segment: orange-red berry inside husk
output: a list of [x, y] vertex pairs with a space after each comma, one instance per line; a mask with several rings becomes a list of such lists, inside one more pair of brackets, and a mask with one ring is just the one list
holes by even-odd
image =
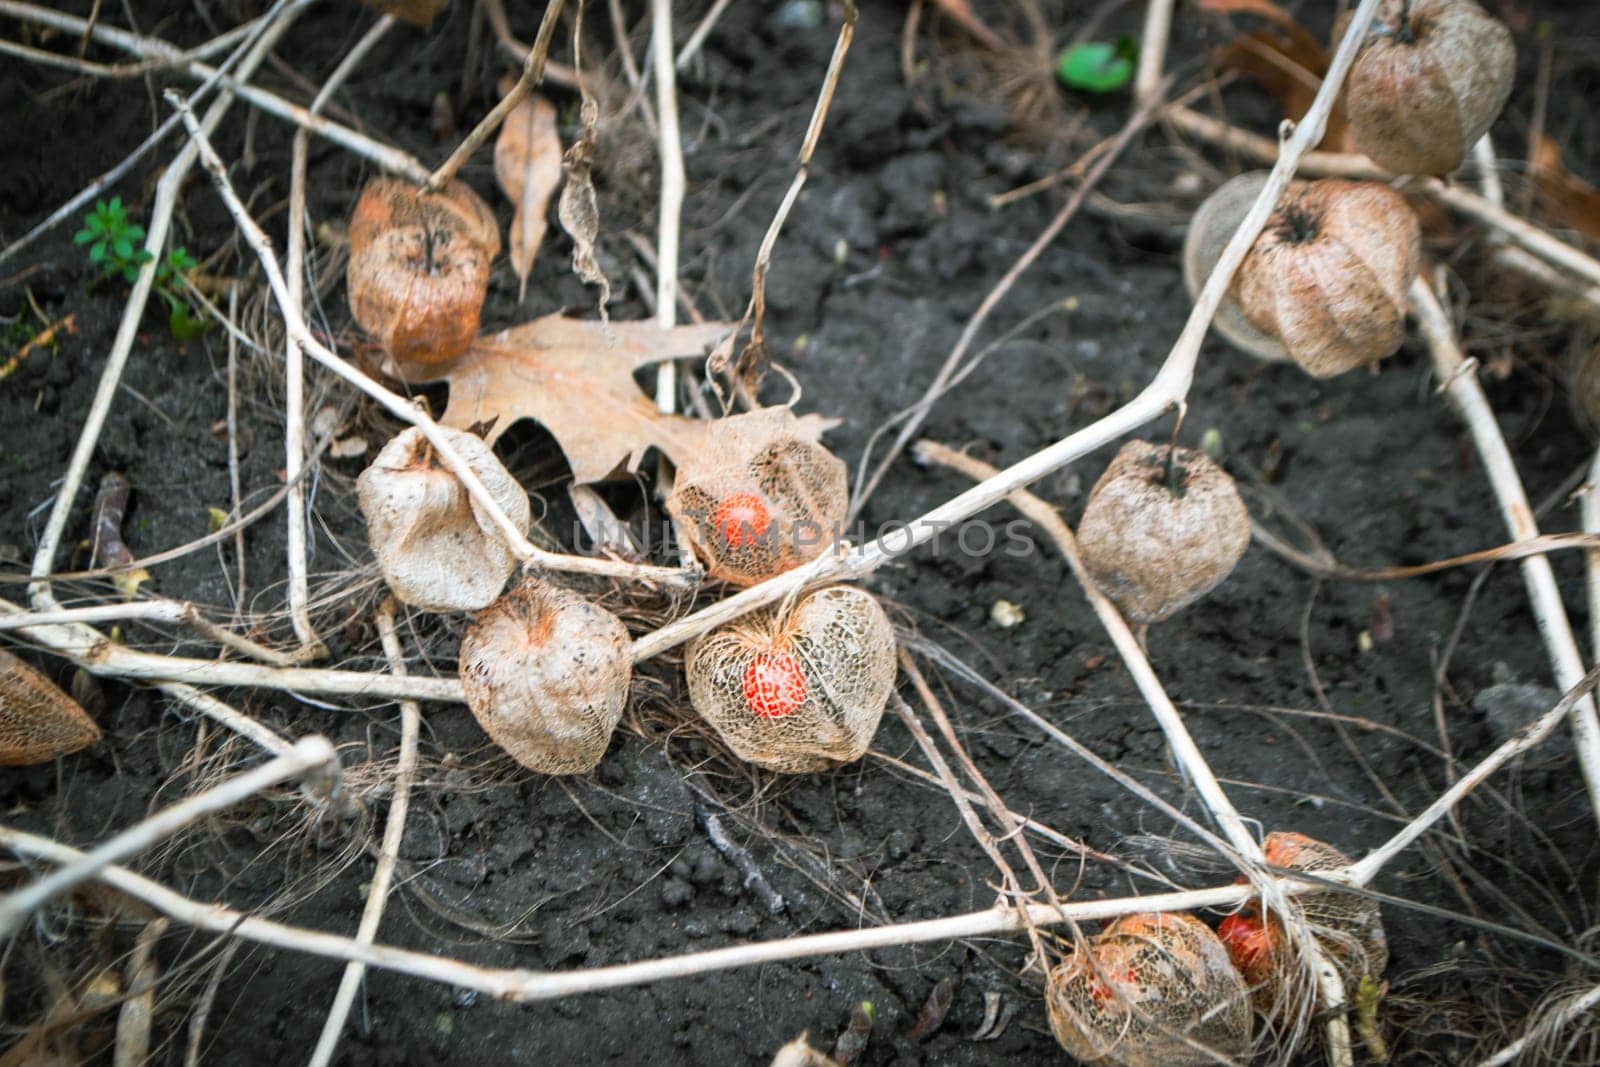
[[794, 656], [784, 652], [768, 651], [757, 655], [746, 668], [743, 678], [743, 693], [746, 704], [752, 714], [759, 718], [784, 718], [794, 713], [805, 702], [808, 686], [804, 670]]
[[1232, 961], [1252, 987], [1262, 986], [1273, 978], [1276, 932], [1258, 917], [1241, 913], [1227, 916], [1218, 926], [1218, 935]]
[[759, 496], [752, 493], [734, 493], [719, 502], [713, 515], [713, 525], [725, 545], [732, 548], [739, 548], [753, 544], [766, 534], [771, 525], [771, 515]]

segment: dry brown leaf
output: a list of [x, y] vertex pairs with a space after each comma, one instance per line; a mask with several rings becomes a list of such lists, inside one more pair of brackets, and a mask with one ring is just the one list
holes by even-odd
[[[520, 418], [533, 418], [550, 431], [565, 452], [578, 485], [601, 480], [621, 470], [635, 471], [648, 448], [656, 447], [678, 462], [702, 449], [710, 422], [660, 413], [632, 377], [639, 367], [670, 359], [699, 357], [733, 325], [718, 322], [681, 326], [665, 332], [651, 322], [607, 322], [576, 320], [553, 314], [481, 339], [441, 376], [434, 370], [432, 377], [450, 382], [449, 402], [441, 423], [459, 429], [490, 425], [484, 437], [490, 443]], [[832, 422], [808, 415], [798, 421], [815, 438]]]
[[580, 109], [582, 128], [580, 139], [566, 151], [563, 161], [567, 179], [558, 202], [558, 218], [574, 243], [572, 259], [573, 267], [585, 283], [599, 287], [598, 309], [603, 317], [610, 298], [609, 282], [599, 264], [595, 249], [600, 226], [597, 194], [593, 182], [593, 171], [597, 142], [598, 104], [585, 90]]
[[1600, 190], [1566, 168], [1560, 147], [1551, 137], [1540, 135], [1533, 147], [1530, 170], [1544, 213], [1555, 224], [1577, 230], [1589, 237], [1600, 240]]
[[0, 765], [17, 766], [41, 763], [79, 750], [99, 739], [101, 731], [80, 705], [42, 674], [7, 651], [0, 649]]
[[525, 298], [528, 276], [547, 227], [547, 206], [562, 177], [562, 148], [556, 126], [556, 108], [542, 96], [534, 95], [520, 103], [505, 120], [497, 139], [494, 158], [497, 182], [515, 208], [509, 239], [510, 261], [520, 280], [519, 301]]
[[423, 28], [428, 28], [447, 4], [449, 0], [362, 0], [363, 4], [371, 9]]
[[[1216, 62], [1222, 69], [1236, 71], [1255, 80], [1282, 105], [1285, 116], [1298, 122], [1309, 110], [1328, 66], [1329, 56], [1321, 41], [1270, 0], [1202, 0], [1202, 9], [1215, 14], [1258, 16], [1274, 24], [1282, 33], [1264, 30], [1243, 35], [1219, 52]], [[1328, 117], [1321, 149], [1345, 151], [1350, 147], [1348, 128], [1342, 114], [1336, 109]]]

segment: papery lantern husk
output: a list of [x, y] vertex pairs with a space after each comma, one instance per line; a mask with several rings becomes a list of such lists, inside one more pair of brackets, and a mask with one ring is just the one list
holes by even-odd
[[[1079, 1061], [1118, 1064], [1124, 1067], [1183, 1067], [1249, 1057], [1253, 1017], [1248, 989], [1217, 937], [1208, 927], [1186, 913], [1139, 913], [1119, 918], [1051, 970], [1046, 989], [1046, 1006], [1051, 1030], [1059, 1043]], [[1188, 1042], [1203, 1046], [1217, 1055], [1207, 1056]]]
[[[1332, 890], [1299, 894], [1292, 899], [1315, 942], [1343, 980], [1348, 994], [1354, 998], [1363, 979], [1378, 979], [1387, 967], [1389, 951], [1377, 901], [1352, 893]], [[1301, 984], [1310, 995], [1312, 984], [1294, 982], [1298, 956], [1294, 941], [1275, 912], [1262, 917], [1259, 905], [1251, 904], [1241, 914], [1260, 930], [1247, 947], [1256, 951], [1240, 952], [1240, 944], [1223, 939], [1249, 981], [1258, 1007], [1267, 1014], [1299, 1007], [1285, 993]], [[1333, 846], [1298, 832], [1276, 831], [1268, 834], [1262, 847], [1267, 864], [1275, 867], [1318, 874], [1338, 871], [1351, 865], [1352, 859]]]
[[[438, 612], [482, 609], [495, 600], [519, 561], [497, 525], [480, 507], [453, 473], [442, 462], [421, 430], [412, 426], [390, 441], [358, 479], [358, 502], [366, 518], [369, 542], [386, 581], [399, 600], [415, 607]], [[477, 476], [519, 532], [526, 533], [532, 520], [528, 495], [480, 437], [461, 431], [440, 427], [440, 431]]]
[[[798, 432], [796, 417], [786, 408], [769, 408], [717, 420], [710, 429], [703, 450], [682, 460], [666, 507], [712, 577], [742, 586], [753, 585], [820, 556], [841, 534], [848, 503], [847, 471], [844, 463], [819, 443]], [[725, 510], [731, 502], [744, 502], [748, 507], [732, 513]], [[745, 521], [753, 510], [758, 522]]]
[[0, 648], [0, 766], [22, 766], [43, 763], [78, 751], [100, 739], [101, 731], [80, 705], [41, 673], [9, 652]]
[[1231, 477], [1202, 452], [1179, 447], [1169, 461], [1170, 446], [1135, 440], [1124, 444], [1091, 491], [1077, 533], [1084, 566], [1097, 587], [1116, 604], [1126, 618], [1135, 623], [1160, 622], [1205, 595], [1226, 579], [1249, 546], [1250, 518]]
[[[894, 632], [886, 615], [871, 594], [849, 586], [831, 586], [803, 596], [790, 608], [777, 607], [755, 611], [698, 639], [687, 652], [686, 671], [692, 705], [740, 759], [783, 773], [811, 773], [854, 761], [866, 753], [878, 726], [896, 675]], [[763, 665], [774, 661], [797, 673], [789, 691], [773, 694], [751, 689]], [[752, 698], [776, 701], [790, 696], [793, 706], [752, 707]]]
[[1379, 183], [1325, 179], [1308, 183], [1292, 183], [1236, 273], [1231, 290], [1245, 318], [1260, 331], [1276, 339], [1292, 359], [1314, 377], [1330, 377], [1380, 360], [1396, 353], [1404, 339], [1407, 292], [1421, 265], [1421, 231], [1414, 212], [1399, 193]]
[[469, 709], [491, 739], [525, 768], [549, 775], [582, 774], [597, 766], [625, 709], [632, 668], [632, 648], [627, 630], [615, 615], [569, 590], [529, 578], [523, 581], [474, 618], [462, 640], [458, 670]]
[[432, 365], [447, 362], [462, 354], [477, 336], [492, 262], [500, 247], [498, 228], [491, 211], [470, 187], [456, 180], [433, 195], [402, 181], [381, 177], [366, 184], [349, 224], [348, 298], [355, 320], [400, 364]]
[[[1455, 170], [1473, 144], [1488, 132], [1509, 98], [1515, 75], [1515, 50], [1511, 31], [1469, 0], [1388, 0], [1380, 5], [1374, 28], [1367, 33], [1342, 87], [1340, 101], [1357, 148], [1381, 166], [1396, 173], [1444, 176]], [[1350, 17], [1348, 12], [1336, 22], [1335, 40], [1341, 40]]]

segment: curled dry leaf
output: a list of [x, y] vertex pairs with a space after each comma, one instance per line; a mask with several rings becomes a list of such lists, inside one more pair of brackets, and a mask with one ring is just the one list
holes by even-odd
[[848, 503], [847, 471], [844, 463], [815, 440], [815, 432], [787, 409], [777, 406], [711, 422], [702, 447], [682, 460], [667, 509], [712, 576], [741, 585], [754, 584], [820, 556], [840, 535]]
[[849, 586], [832, 586], [804, 596], [791, 608], [778, 607], [756, 611], [699, 639], [690, 648], [685, 662], [691, 701], [738, 757], [769, 769], [789, 773], [810, 773], [857, 760], [866, 752], [878, 725], [896, 675], [894, 635], [886, 614], [871, 595]]
[[477, 334], [492, 261], [500, 246], [498, 228], [488, 206], [467, 185], [455, 180], [438, 194], [429, 194], [408, 183], [380, 177], [368, 183], [360, 196], [349, 226], [348, 298], [354, 318], [397, 362], [427, 365], [447, 362], [464, 352]]
[[568, 149], [563, 160], [567, 178], [558, 203], [558, 218], [573, 242], [572, 265], [583, 281], [599, 288], [598, 308], [603, 317], [610, 299], [609, 282], [599, 264], [595, 250], [600, 227], [598, 200], [593, 181], [593, 171], [597, 142], [598, 104], [580, 80], [582, 99], [580, 110], [582, 129], [579, 140]]
[[[1471, 0], [1384, 0], [1348, 74], [1340, 99], [1357, 148], [1383, 167], [1398, 173], [1444, 175], [1456, 169], [1473, 143], [1487, 133], [1509, 97], [1515, 74], [1515, 50], [1511, 32]], [[1350, 17], [1347, 12], [1335, 24], [1335, 40], [1342, 36]]]
[[1134, 440], [1123, 446], [1091, 491], [1078, 531], [1084, 565], [1097, 586], [1112, 600], [1129, 620], [1140, 623], [1160, 622], [1205, 595], [1226, 579], [1247, 549], [1250, 537], [1249, 515], [1230, 476], [1200, 451]]
[[[605, 322], [572, 320], [557, 314], [483, 338], [439, 377], [450, 384], [449, 402], [441, 422], [452, 427], [490, 426], [487, 439], [491, 442], [520, 418], [534, 418], [553, 434], [569, 460], [577, 484], [596, 482], [623, 470], [636, 470], [648, 448], [657, 447], [680, 465], [702, 450], [713, 423], [660, 412], [640, 390], [632, 375], [640, 367], [666, 359], [697, 357], [732, 326], [722, 323], [708, 323], [663, 330], [649, 322]], [[814, 439], [831, 423], [809, 415], [798, 420], [800, 429]], [[427, 380], [427, 368], [417, 368], [418, 380]]]
[[1248, 1057], [1253, 1021], [1248, 990], [1215, 933], [1189, 914], [1175, 913], [1139, 913], [1119, 918], [1055, 968], [1047, 981], [1046, 1004], [1051, 1029], [1059, 1044], [1083, 1062], [1107, 1062], [1129, 1067], [1183, 1067]]
[[526, 768], [551, 775], [585, 773], [599, 763], [625, 707], [633, 664], [628, 632], [616, 616], [570, 591], [527, 578], [474, 618], [461, 643], [460, 676], [469, 707], [490, 738]]
[[[509, 236], [509, 259], [520, 281], [519, 301], [525, 297], [528, 277], [534, 260], [547, 228], [546, 214], [549, 201], [562, 177], [562, 150], [556, 126], [556, 108], [543, 96], [533, 95], [521, 102], [506, 119], [500, 130], [494, 153], [496, 180], [515, 209]], [[502, 92], [508, 91], [510, 86], [502, 84]]]
[[[390, 441], [358, 479], [358, 500], [367, 522], [369, 541], [386, 581], [400, 601], [430, 611], [478, 610], [494, 601], [518, 562], [493, 520], [483, 513], [453, 473], [443, 465], [422, 431], [412, 426]], [[481, 439], [463, 431], [444, 429], [445, 436], [520, 531], [526, 532], [532, 519], [528, 495]]]
[[1530, 174], [1545, 214], [1556, 225], [1574, 229], [1595, 240], [1600, 240], [1600, 190], [1568, 169], [1564, 164], [1562, 151], [1554, 139], [1541, 134], [1534, 143], [1530, 154], [1531, 170]]
[[0, 649], [0, 766], [19, 766], [37, 764], [79, 751], [99, 739], [102, 733], [83, 708], [41, 673], [4, 649]]
[[365, 6], [371, 9], [423, 28], [428, 28], [441, 11], [447, 6], [448, 0], [362, 0]]

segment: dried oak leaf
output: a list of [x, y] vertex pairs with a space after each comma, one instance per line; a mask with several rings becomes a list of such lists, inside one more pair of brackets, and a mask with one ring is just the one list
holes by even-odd
[[36, 764], [76, 752], [99, 739], [100, 729], [81, 707], [45, 676], [7, 651], [0, 649], [0, 766], [18, 766]]
[[1545, 212], [1551, 221], [1559, 225], [1573, 228], [1592, 238], [1600, 239], [1600, 190], [1571, 172], [1565, 165], [1560, 147], [1551, 137], [1541, 135], [1534, 146], [1531, 158], [1531, 176]]
[[365, 7], [423, 28], [428, 28], [447, 4], [449, 0], [362, 0]]
[[524, 298], [532, 265], [547, 228], [547, 210], [549, 201], [562, 178], [562, 148], [556, 125], [556, 110], [549, 100], [536, 95], [522, 101], [505, 120], [496, 143], [494, 156], [496, 180], [515, 209], [509, 239], [509, 259], [520, 281], [519, 301]]
[[[482, 337], [444, 372], [424, 366], [404, 375], [408, 381], [445, 380], [451, 387], [442, 423], [458, 429], [489, 425], [486, 438], [490, 444], [520, 418], [533, 418], [555, 437], [568, 459], [578, 485], [602, 480], [621, 470], [635, 471], [648, 448], [655, 447], [679, 463], [703, 450], [711, 422], [661, 413], [632, 378], [637, 368], [665, 360], [700, 356], [733, 326], [716, 321], [664, 331], [650, 322], [604, 322], [569, 319], [554, 313], [527, 324]], [[812, 414], [798, 419], [802, 432], [816, 437], [832, 423]]]

